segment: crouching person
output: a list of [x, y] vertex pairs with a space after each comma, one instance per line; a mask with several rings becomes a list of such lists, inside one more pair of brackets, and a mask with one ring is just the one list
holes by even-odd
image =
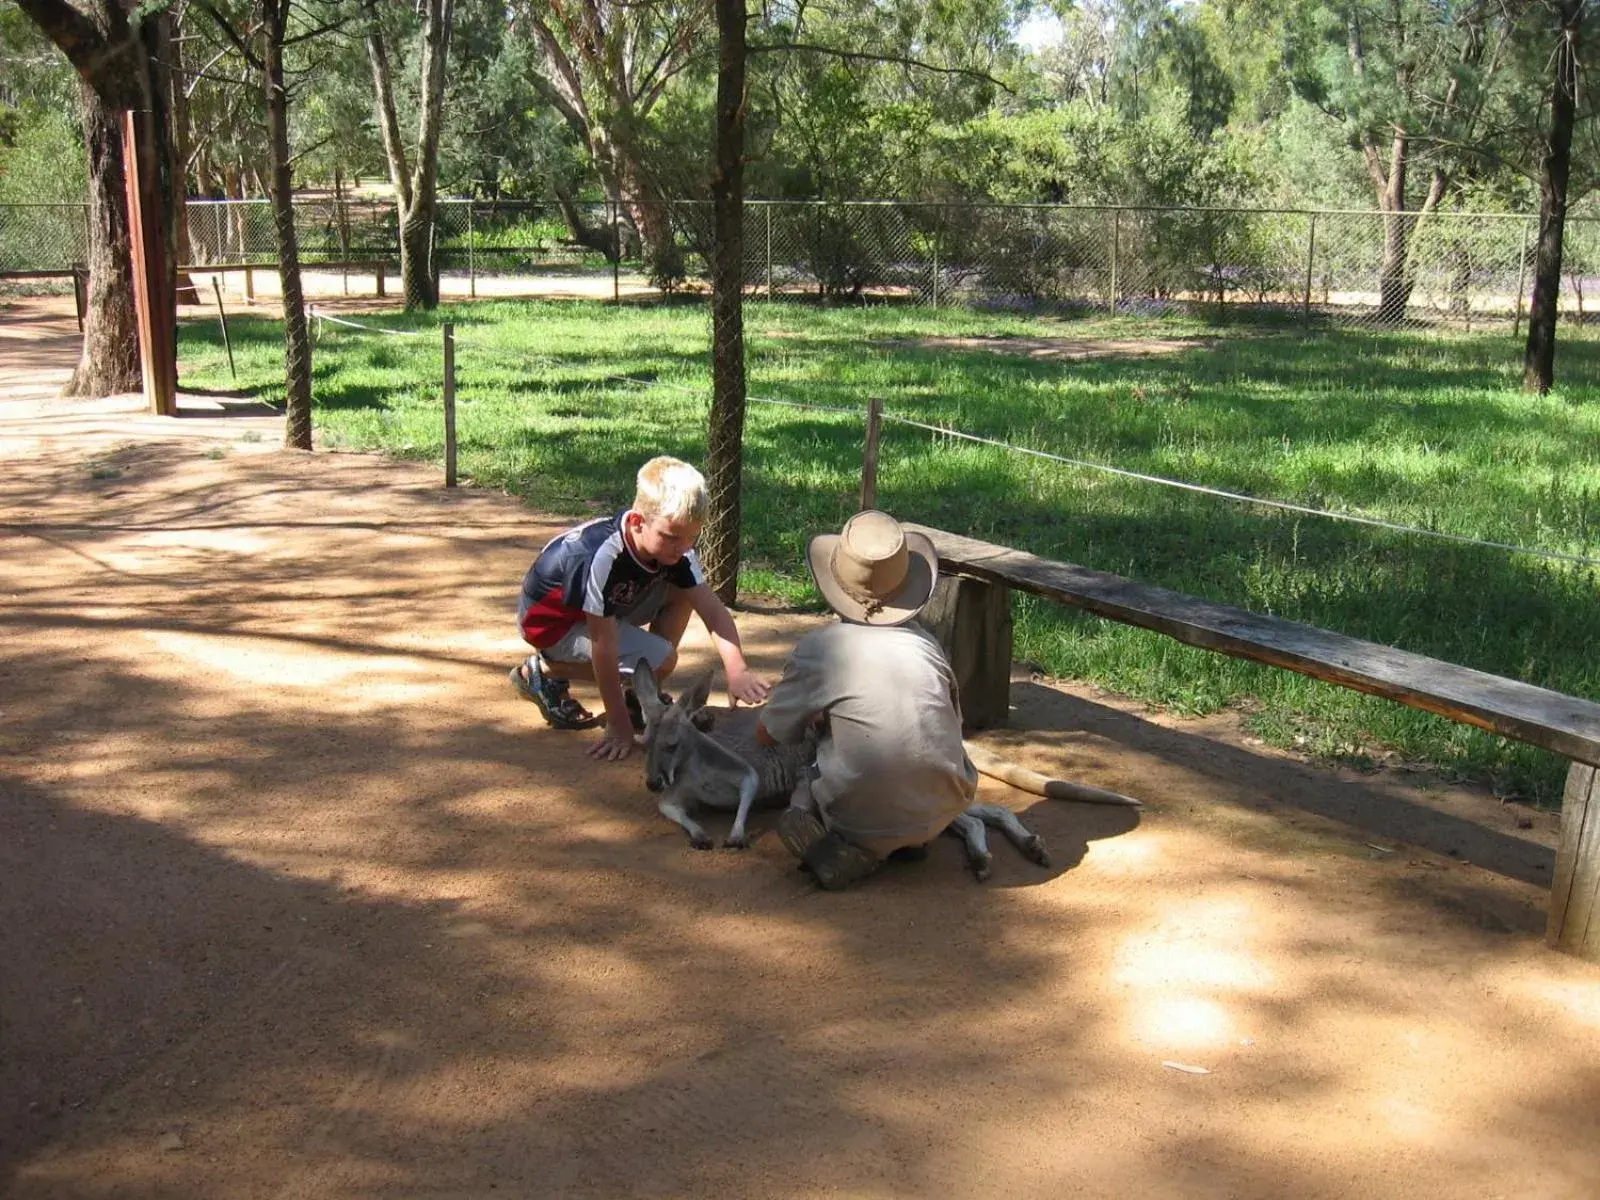
[[940, 833], [974, 801], [978, 774], [965, 755], [955, 677], [936, 639], [913, 621], [929, 599], [937, 576], [937, 555], [926, 536], [906, 531], [888, 514], [870, 509], [852, 516], [839, 535], [817, 535], [808, 546], [808, 561], [815, 583], [841, 622], [810, 632], [797, 643], [756, 729], [764, 744], [795, 744], [815, 725], [819, 739], [815, 765], [777, 825], [781, 841], [826, 890], [844, 888], [872, 874], [892, 853], [918, 851]]
[[[524, 576], [519, 605], [519, 629], [534, 652], [509, 673], [516, 694], [535, 703], [549, 724], [559, 729], [586, 729], [604, 723], [603, 737], [588, 750], [591, 757], [615, 761], [625, 757], [634, 749], [634, 729], [643, 728], [644, 719], [631, 679], [633, 665], [646, 659], [660, 684], [676, 666], [679, 644], [692, 613], [701, 616], [726, 671], [729, 694], [736, 700], [757, 705], [768, 696], [769, 686], [747, 667], [734, 618], [707, 583], [694, 547], [707, 513], [705, 478], [691, 465], [663, 455], [648, 461], [637, 473], [634, 505], [624, 512], [583, 523], [548, 542]], [[585, 710], [569, 692], [569, 679], [592, 679], [606, 704], [603, 718]]]

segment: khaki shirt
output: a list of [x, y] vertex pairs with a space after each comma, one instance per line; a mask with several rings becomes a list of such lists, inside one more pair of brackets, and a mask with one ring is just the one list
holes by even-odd
[[810, 788], [826, 824], [854, 842], [881, 854], [934, 839], [974, 800], [978, 774], [964, 754], [955, 678], [937, 641], [916, 624], [882, 628], [843, 622], [810, 632], [798, 642], [760, 720], [779, 743], [798, 743], [814, 717], [826, 718], [817, 750], [818, 775]]

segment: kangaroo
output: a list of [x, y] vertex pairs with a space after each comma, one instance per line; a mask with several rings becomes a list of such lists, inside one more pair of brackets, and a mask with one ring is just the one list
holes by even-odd
[[[632, 676], [644, 717], [645, 775], [648, 789], [659, 796], [658, 811], [684, 829], [695, 849], [710, 849], [715, 842], [693, 816], [701, 806], [736, 814], [724, 847], [738, 849], [749, 847], [747, 823], [751, 810], [785, 806], [815, 757], [815, 741], [809, 738], [797, 746], [761, 746], [753, 733], [758, 718], [753, 709], [710, 733], [710, 714], [704, 711], [712, 676], [700, 675], [669, 705], [659, 691], [647, 662], [641, 660]], [[1044, 842], [1003, 805], [974, 803], [944, 831], [963, 840], [969, 865], [980, 882], [988, 877], [992, 864], [986, 829], [997, 828], [1029, 859], [1044, 867], [1050, 864]], [[967, 756], [979, 772], [1028, 792], [1045, 797], [1139, 808], [1139, 800], [1090, 786], [1048, 778], [967, 743]]]

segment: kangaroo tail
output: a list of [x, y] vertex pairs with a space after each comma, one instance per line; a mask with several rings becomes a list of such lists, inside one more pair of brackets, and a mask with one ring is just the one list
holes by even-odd
[[1024, 791], [1049, 798], [1128, 807], [1142, 807], [1142, 801], [1121, 794], [1069, 781], [1049, 778], [989, 752], [970, 743], [965, 743], [967, 756], [979, 772]]

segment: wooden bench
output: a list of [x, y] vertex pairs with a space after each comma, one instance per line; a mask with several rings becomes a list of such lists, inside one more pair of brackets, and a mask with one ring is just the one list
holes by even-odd
[[1011, 650], [1010, 590], [1023, 591], [1114, 620], [1159, 632], [1189, 645], [1290, 670], [1430, 712], [1549, 750], [1570, 760], [1546, 937], [1551, 947], [1600, 962], [1600, 804], [1595, 771], [1600, 764], [1600, 704], [1291, 621], [1258, 614], [935, 529], [911, 525], [932, 539], [940, 557], [941, 580], [923, 619], [945, 645], [962, 690], [964, 716], [972, 729], [1004, 723], [1008, 711]]
[[[195, 263], [178, 267], [179, 273], [219, 274], [240, 271], [245, 272], [245, 288], [247, 300], [254, 300], [254, 272], [259, 271], [275, 273], [279, 270], [277, 261], [255, 261], [227, 263]], [[356, 271], [374, 274], [376, 283], [375, 291], [378, 298], [386, 297], [385, 272], [388, 264], [380, 260], [343, 260], [326, 262], [304, 262], [300, 264], [302, 272], [318, 270]]]

